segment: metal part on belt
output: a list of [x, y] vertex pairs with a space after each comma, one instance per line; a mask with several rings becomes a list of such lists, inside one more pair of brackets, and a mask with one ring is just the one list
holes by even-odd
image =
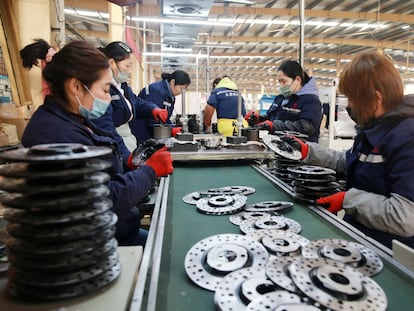
[[293, 147], [289, 144], [281, 139], [279, 136], [273, 135], [267, 134], [269, 135], [263, 135], [262, 139], [264, 144], [267, 146], [278, 155], [288, 159], [295, 160], [300, 160], [302, 156], [301, 152]]
[[209, 197], [220, 195], [232, 195], [236, 194], [243, 195], [248, 195], [252, 194], [256, 191], [254, 188], [246, 186], [226, 186], [222, 187], [214, 188], [202, 190], [189, 193], [183, 196], [182, 200], [186, 203], [196, 205], [199, 199]]
[[[282, 290], [278, 290], [273, 292], [267, 293], [253, 300], [247, 307], [246, 311], [263, 311], [267, 310], [286, 311], [292, 310], [303, 311], [320, 310], [312, 306], [302, 303], [300, 296], [290, 292]], [[292, 309], [292, 305], [296, 307], [296, 309]], [[308, 309], [308, 307], [312, 308], [314, 309]]]
[[229, 217], [229, 221], [235, 225], [239, 226], [242, 221], [251, 218], [255, 218], [265, 216], [279, 216], [281, 215], [276, 212], [269, 211], [271, 212], [263, 211], [265, 212], [259, 211], [252, 212], [246, 211], [241, 211], [240, 213], [234, 214]]
[[253, 268], [265, 267], [267, 261], [269, 256], [263, 245], [253, 239], [243, 235], [235, 234], [220, 234], [208, 237], [200, 241], [193, 245], [186, 255], [184, 264], [187, 275], [195, 284], [210, 291], [214, 291], [219, 283], [226, 274], [239, 269], [248, 267]]
[[300, 233], [302, 228], [300, 224], [292, 219], [281, 216], [264, 216], [259, 218], [249, 219], [242, 221], [239, 227], [242, 232], [246, 234], [260, 229], [272, 229], [285, 230], [289, 230], [295, 233]]
[[282, 256], [278, 257], [273, 257], [267, 262], [265, 270], [266, 270], [266, 275], [276, 284], [280, 287], [294, 293], [302, 294], [296, 286], [291, 277], [288, 269], [289, 265], [300, 257], [296, 256]]
[[302, 248], [306, 246], [309, 242], [309, 240], [302, 236], [291, 231], [286, 231], [274, 229], [260, 229], [247, 233], [246, 235], [260, 242], [264, 245], [271, 255], [280, 256], [297, 256], [301, 254]]
[[261, 201], [263, 202], [258, 202], [247, 206], [243, 209], [246, 211], [254, 212], [273, 211], [277, 211], [289, 208], [295, 205], [291, 202], [279, 201]]
[[264, 267], [250, 267], [244, 268], [232, 272], [228, 274], [218, 283], [215, 291], [214, 300], [217, 310], [225, 311], [238, 310], [244, 310], [248, 304], [266, 293], [272, 292], [278, 289], [274, 283], [266, 277]]
[[329, 259], [344, 263], [350, 266], [356, 270], [368, 276], [372, 276], [377, 274], [383, 269], [383, 263], [380, 257], [373, 251], [361, 244], [345, 240], [337, 239], [321, 239], [317, 240], [313, 240], [302, 248], [302, 256], [309, 258], [316, 258], [320, 257]]
[[305, 258], [303, 257], [289, 264], [289, 272], [296, 286], [306, 295], [310, 298], [318, 302], [322, 305], [333, 310], [386, 310], [387, 306], [387, 299], [386, 295], [379, 285], [369, 277], [357, 271], [350, 266], [340, 262], [322, 258]]
[[236, 194], [234, 195], [219, 195], [201, 199], [197, 201], [197, 211], [204, 214], [217, 215], [222, 215], [236, 213], [240, 211], [245, 205], [247, 200], [246, 196]]

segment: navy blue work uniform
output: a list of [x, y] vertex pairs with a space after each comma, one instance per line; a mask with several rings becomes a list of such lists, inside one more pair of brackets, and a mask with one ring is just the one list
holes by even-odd
[[[138, 96], [138, 97], [142, 99], [150, 102], [158, 106], [158, 108], [165, 109], [169, 112], [168, 113], [167, 124], [172, 124], [170, 118], [174, 110], [175, 101], [175, 97], [172, 93], [169, 84], [168, 80], [165, 79], [160, 81], [155, 82], [142, 89]], [[153, 129], [154, 125], [158, 123], [152, 116], [138, 114], [137, 117], [130, 121], [129, 124], [132, 134], [136, 137], [138, 145], [139, 144], [150, 138], [153, 138]]]
[[111, 178], [107, 185], [110, 190], [109, 198], [113, 201], [112, 211], [118, 216], [118, 221], [116, 225], [116, 235], [119, 245], [126, 245], [133, 244], [140, 228], [140, 223], [139, 210], [134, 206], [146, 196], [156, 180], [156, 175], [154, 170], [149, 166], [145, 165], [136, 170], [124, 173], [121, 158], [118, 152], [117, 144], [111, 133], [105, 131], [88, 120], [68, 112], [57, 103], [51, 96], [46, 96], [44, 104], [37, 109], [31, 118], [24, 132], [22, 139], [22, 143], [24, 147], [30, 147], [39, 144], [64, 143], [75, 143], [93, 146], [103, 146], [111, 148], [113, 152], [105, 158], [112, 163], [112, 167], [109, 172]]

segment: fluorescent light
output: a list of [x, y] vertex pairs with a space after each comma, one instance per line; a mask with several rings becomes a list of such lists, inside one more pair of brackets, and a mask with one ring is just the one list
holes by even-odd
[[234, 25], [233, 21], [228, 22], [224, 22], [213, 20], [207, 20], [187, 19], [183, 19], [185, 18], [179, 19], [172, 18], [156, 17], [132, 17], [131, 20], [139, 22], [155, 23], [168, 24], [179, 24], [200, 25], [220, 26], [229, 27], [233, 27]]
[[203, 58], [208, 58], [208, 55], [206, 54], [190, 54], [172, 53], [154, 52], [144, 52], [143, 55], [146, 56], [152, 56], [171, 57], [186, 57]]

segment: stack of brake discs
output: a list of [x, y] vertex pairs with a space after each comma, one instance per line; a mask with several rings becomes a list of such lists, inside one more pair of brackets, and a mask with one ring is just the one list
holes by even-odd
[[305, 165], [296, 167], [288, 168], [289, 176], [292, 180], [291, 184], [295, 193], [295, 198], [306, 200], [312, 200], [338, 192], [340, 185], [336, 181], [336, 173], [334, 170], [317, 166]]
[[55, 144], [51, 145], [38, 145], [28, 149], [19, 149], [0, 154], [0, 158], [8, 162], [15, 162], [0, 166], [0, 175], [4, 177], [0, 183], [0, 189], [7, 191], [1, 195], [0, 200], [5, 207], [4, 217], [8, 221], [7, 230], [10, 236], [6, 243], [10, 265], [8, 273], [8, 292], [14, 297], [31, 300], [55, 300], [83, 295], [100, 289], [117, 279], [121, 270], [117, 252], [117, 243], [114, 237], [117, 218], [111, 211], [112, 203], [108, 198], [109, 190], [104, 184], [109, 180], [109, 175], [102, 171], [109, 167], [111, 163], [97, 158], [111, 153], [110, 148], [96, 147], [88, 147], [77, 144]]
[[288, 169], [290, 168], [294, 168], [301, 165], [301, 160], [285, 158], [286, 157], [276, 156], [273, 161], [273, 165], [272, 167], [268, 169], [272, 174], [284, 182], [288, 184], [291, 184], [292, 180], [292, 176], [290, 176]]
[[246, 204], [247, 198], [246, 196], [255, 192], [255, 188], [244, 186], [225, 186], [227, 187], [222, 187], [203, 190], [190, 193], [186, 195], [182, 198], [184, 202], [196, 206], [198, 212], [211, 215], [223, 215], [236, 213], [242, 210]]

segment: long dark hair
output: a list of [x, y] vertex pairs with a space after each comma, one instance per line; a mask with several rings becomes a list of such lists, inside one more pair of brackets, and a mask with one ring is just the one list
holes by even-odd
[[283, 62], [279, 67], [277, 71], [281, 71], [287, 76], [293, 79], [295, 79], [298, 75], [301, 79], [301, 84], [302, 86], [306, 84], [310, 79], [309, 75], [306, 73], [298, 62], [290, 60]]
[[23, 66], [25, 68], [31, 69], [34, 66], [38, 66], [39, 62], [39, 59], [44, 60], [45, 60], [48, 50], [52, 47], [45, 40], [41, 39], [34, 39], [35, 42], [27, 45], [22, 49], [20, 51], [20, 56], [22, 60]]
[[185, 71], [179, 70], [177, 70], [172, 73], [163, 73], [162, 72], [161, 77], [163, 80], [167, 80], [169, 83], [173, 78], [175, 81], [175, 85], [189, 85], [191, 82], [189, 75]]
[[108, 58], [112, 58], [113, 59], [117, 62], [119, 62], [125, 59], [132, 53], [132, 49], [125, 43], [120, 41], [113, 41], [107, 45], [103, 48], [99, 48], [101, 52], [103, 52]]
[[72, 41], [64, 46], [60, 51], [53, 56], [51, 62], [47, 63], [43, 71], [43, 77], [49, 86], [52, 95], [59, 97], [63, 99], [66, 98], [64, 86], [66, 80], [72, 78], [76, 78], [89, 87], [100, 78], [103, 70], [110, 67], [107, 57], [95, 47], [91, 44], [85, 41]]

